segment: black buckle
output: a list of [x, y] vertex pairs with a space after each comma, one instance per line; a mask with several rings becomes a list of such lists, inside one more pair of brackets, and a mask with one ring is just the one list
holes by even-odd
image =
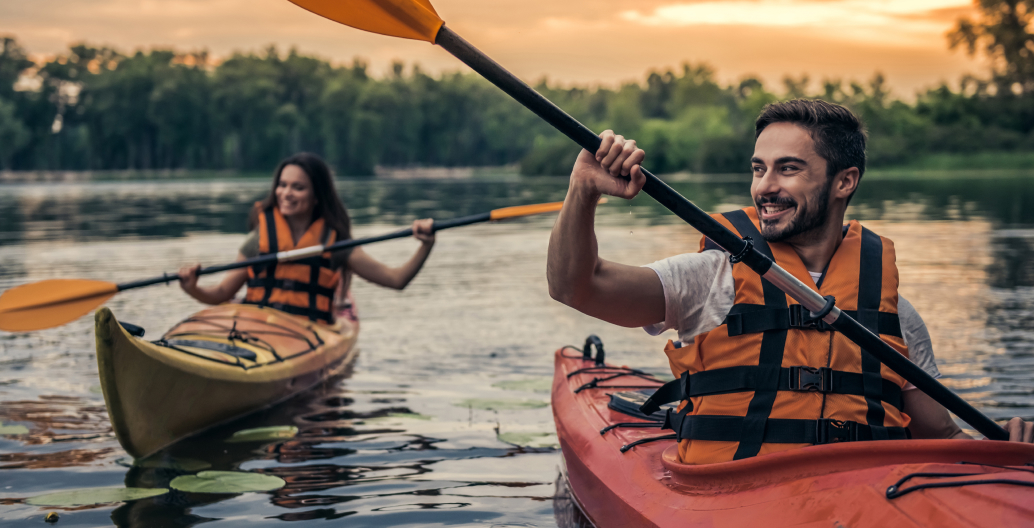
[[820, 318], [815, 319], [810, 316], [810, 311], [806, 310], [801, 304], [794, 304], [789, 307], [789, 328], [812, 329], [819, 331], [829, 331], [833, 329], [830, 325]]
[[820, 419], [816, 421], [816, 445], [835, 443], [859, 441], [858, 426], [857, 422], [830, 419]]
[[828, 367], [824, 367], [818, 368], [806, 366], [793, 366], [789, 368], [790, 377], [789, 382], [789, 390], [793, 391], [814, 392], [829, 393], [833, 390], [832, 377], [832, 369]]

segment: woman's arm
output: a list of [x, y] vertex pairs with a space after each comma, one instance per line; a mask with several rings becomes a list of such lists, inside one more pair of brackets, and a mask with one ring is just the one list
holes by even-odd
[[[248, 279], [247, 267], [228, 271], [226, 276], [218, 285], [211, 287], [202, 287], [197, 284], [198, 280], [197, 272], [201, 268], [200, 264], [182, 267], [179, 272], [181, 288], [189, 295], [200, 302], [212, 305], [222, 304], [232, 299]], [[247, 258], [240, 253], [235, 261], [241, 261]]]
[[360, 247], [354, 248], [349, 256], [348, 265], [355, 274], [370, 282], [386, 287], [399, 290], [404, 289], [418, 273], [428, 257], [435, 242], [434, 234], [432, 228], [434, 220], [428, 219], [414, 221], [413, 226], [414, 237], [420, 241], [421, 245], [411, 259], [400, 267], [392, 268], [378, 261], [369, 255]]

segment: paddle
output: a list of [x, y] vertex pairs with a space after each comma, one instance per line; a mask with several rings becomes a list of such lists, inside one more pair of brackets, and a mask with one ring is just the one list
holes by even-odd
[[[117, 284], [103, 281], [75, 279], [52, 279], [14, 287], [0, 294], [0, 329], [9, 332], [38, 330], [62, 325], [77, 319], [99, 306], [119, 292], [132, 289], [179, 280], [178, 275], [166, 273], [161, 276], [148, 279]], [[412, 236], [412, 228], [378, 236], [337, 242], [327, 247], [315, 246], [266, 255], [233, 263], [203, 268], [198, 271], [198, 276], [275, 262], [290, 261], [377, 242]], [[559, 211], [563, 202], [554, 202], [502, 208], [487, 212], [434, 223], [432, 230], [436, 231], [485, 222], [494, 221]]]
[[[741, 239], [643, 167], [646, 182], [642, 190], [742, 262], [811, 311], [813, 317], [822, 319], [988, 438], [1002, 440], [1009, 439], [1006, 431], [880, 339], [877, 335], [862, 325], [755, 249], [750, 241]], [[305, 9], [334, 21], [362, 30], [390, 36], [426, 41], [440, 46], [591, 153], [597, 151], [601, 141], [598, 135], [580, 123], [447, 27], [427, 0], [289, 0]]]

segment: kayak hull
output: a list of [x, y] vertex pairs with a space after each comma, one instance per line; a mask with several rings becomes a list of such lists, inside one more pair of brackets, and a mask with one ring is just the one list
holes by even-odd
[[[621, 454], [621, 447], [638, 440], [672, 433], [658, 428], [618, 428], [601, 435], [599, 430], [614, 423], [647, 422], [608, 408], [609, 394], [627, 389], [576, 389], [605, 373], [595, 372], [568, 375], [593, 364], [570, 349], [557, 351], [552, 396], [554, 416], [571, 490], [581, 509], [598, 528], [625, 526], [694, 527], [786, 526], [841, 527], [878, 526], [915, 527], [1034, 526], [1034, 474], [1031, 467], [1016, 467], [1034, 462], [1034, 446], [1028, 444], [954, 440], [914, 440], [826, 444], [720, 464], [691, 465], [680, 462], [674, 439], [644, 443]], [[657, 385], [625, 376], [600, 385]], [[897, 490], [916, 489], [890, 499], [887, 489], [912, 474]], [[928, 483], [951, 483], [953, 487], [925, 488]], [[1007, 480], [1012, 484], [977, 483], [989, 480]], [[935, 473], [941, 476], [923, 477], [917, 475]]]
[[[136, 458], [145, 457], [183, 438], [285, 400], [343, 371], [355, 358], [358, 323], [344, 319], [331, 328], [274, 310], [249, 305], [227, 304], [206, 309], [177, 325], [156, 343], [135, 337], [123, 328], [109, 309], [101, 307], [96, 314], [97, 359], [100, 379], [109, 415], [116, 437], [127, 453]], [[225, 349], [258, 360], [248, 361], [229, 354], [204, 348], [180, 346], [184, 343], [204, 347], [210, 341]], [[248, 345], [240, 344], [242, 339], [255, 342]]]

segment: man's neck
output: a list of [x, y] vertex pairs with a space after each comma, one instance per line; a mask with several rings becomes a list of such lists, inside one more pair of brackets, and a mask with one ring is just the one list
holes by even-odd
[[830, 215], [829, 221], [823, 226], [802, 234], [788, 241], [799, 256], [809, 272], [821, 273], [825, 270], [833, 255], [839, 246], [843, 238], [843, 214], [837, 215]]

